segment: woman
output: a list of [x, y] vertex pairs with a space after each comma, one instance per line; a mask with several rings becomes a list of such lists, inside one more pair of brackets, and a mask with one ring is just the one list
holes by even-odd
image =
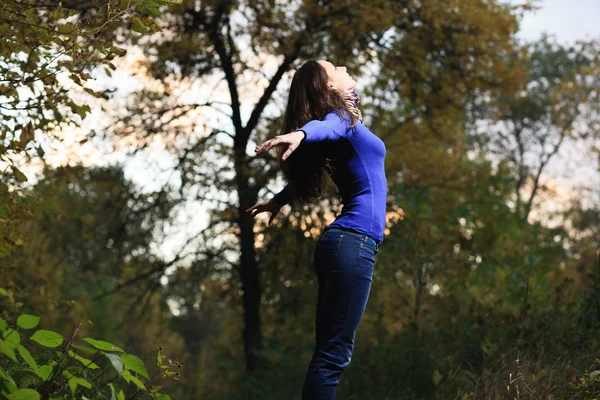
[[371, 286], [375, 256], [382, 241], [385, 222], [387, 186], [384, 168], [386, 149], [384, 143], [361, 123], [362, 118], [358, 107], [358, 96], [353, 92], [356, 82], [343, 67], [337, 67], [324, 60], [311, 60], [302, 65], [296, 72], [293, 78], [281, 134], [257, 147], [255, 151], [260, 154], [276, 147], [282, 152], [281, 165], [288, 181], [287, 186], [270, 200], [256, 204], [247, 210], [253, 216], [266, 211], [271, 213], [270, 225], [282, 206], [295, 199], [307, 204], [322, 196], [327, 172], [331, 176], [341, 195], [343, 206], [341, 213], [324, 231], [315, 248], [314, 264], [319, 284], [316, 317], [316, 347], [304, 383], [302, 400], [334, 399], [340, 376], [350, 362], [354, 347], [355, 333], [365, 309]]

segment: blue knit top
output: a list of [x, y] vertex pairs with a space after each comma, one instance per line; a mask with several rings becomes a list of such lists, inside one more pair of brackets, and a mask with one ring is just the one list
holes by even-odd
[[[384, 166], [386, 148], [382, 140], [375, 135], [359, 121], [353, 128], [349, 128], [350, 120], [346, 117], [342, 118], [334, 112], [330, 112], [321, 120], [312, 120], [299, 129], [305, 133], [304, 142], [337, 141], [332, 154], [333, 170], [331, 177], [337, 187], [342, 199], [343, 208], [337, 217], [326, 229], [337, 227], [345, 228], [360, 233], [367, 234], [380, 243], [382, 242], [386, 219], [386, 207], [387, 185]], [[274, 196], [276, 202], [283, 205], [287, 204], [294, 199], [288, 186]]]

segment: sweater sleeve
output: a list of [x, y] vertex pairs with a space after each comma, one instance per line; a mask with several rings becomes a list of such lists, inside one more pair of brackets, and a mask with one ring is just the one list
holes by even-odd
[[[350, 119], [347, 115], [343, 118], [334, 112], [330, 112], [325, 116], [323, 120], [312, 120], [297, 130], [305, 132], [305, 137], [302, 141], [309, 142], [314, 142], [326, 140], [338, 140], [341, 138], [349, 138], [352, 133], [352, 129], [349, 129]], [[345, 111], [344, 114], [348, 114]]]
[[291, 202], [293, 199], [293, 195], [291, 190], [288, 183], [280, 192], [274, 195], [273, 199], [274, 201], [282, 206], [284, 206]]

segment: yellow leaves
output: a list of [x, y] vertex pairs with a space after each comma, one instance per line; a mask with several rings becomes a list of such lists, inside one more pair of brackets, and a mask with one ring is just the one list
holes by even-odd
[[139, 33], [146, 34], [153, 32], [158, 32], [162, 29], [150, 18], [144, 18], [133, 16], [130, 20], [132, 30]]
[[37, 11], [35, 7], [31, 7], [24, 12], [25, 19], [28, 23], [33, 25], [37, 25], [39, 18], [37, 14]]
[[108, 100], [108, 95], [105, 93], [104, 92], [96, 91], [90, 88], [85, 87], [84, 90], [86, 92], [97, 98], [102, 98]]
[[511, 6], [515, 11], [535, 11], [541, 8], [541, 5], [539, 4], [539, 0], [523, 0], [526, 2], [519, 4], [515, 4]]
[[65, 11], [62, 6], [62, 4], [60, 1], [58, 5], [54, 10], [53, 9], [49, 15], [49, 20], [56, 21], [64, 17], [65, 17]]
[[15, 165], [11, 166], [14, 175], [17, 181], [20, 183], [24, 182], [28, 180], [26, 176], [15, 166], [13, 166]]
[[34, 139], [34, 133], [33, 126], [31, 122], [29, 122], [23, 129], [20, 138], [19, 142], [19, 146], [24, 149], [28, 143]]
[[79, 33], [81, 32], [77, 26], [75, 24], [71, 23], [65, 23], [67, 24], [59, 25], [56, 29], [56, 31], [63, 34], [68, 34]]

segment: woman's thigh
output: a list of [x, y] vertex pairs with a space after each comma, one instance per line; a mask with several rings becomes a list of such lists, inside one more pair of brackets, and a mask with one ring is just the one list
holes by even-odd
[[341, 335], [348, 340], [353, 341], [355, 333], [364, 312], [370, 292], [376, 251], [366, 244], [365, 235], [339, 230], [328, 230], [319, 241], [317, 262], [316, 266], [319, 279], [319, 297], [317, 315], [318, 323], [317, 342], [317, 348], [328, 340]]

